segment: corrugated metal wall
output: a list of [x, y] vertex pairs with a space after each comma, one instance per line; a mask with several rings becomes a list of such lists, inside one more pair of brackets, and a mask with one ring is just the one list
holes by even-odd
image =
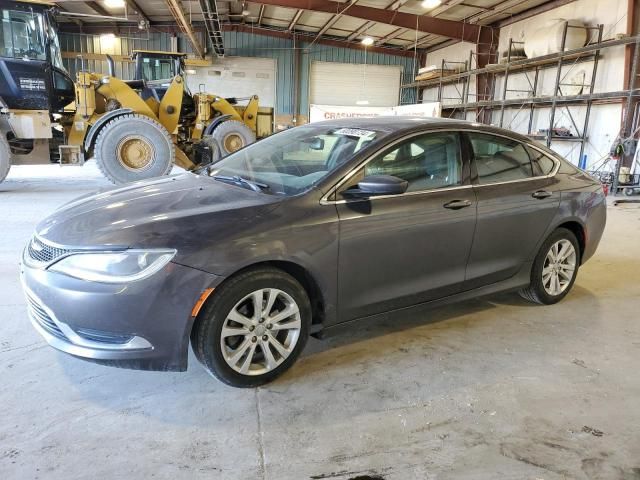
[[[277, 67], [276, 102], [276, 115], [294, 114], [294, 73], [295, 53], [293, 41], [289, 39], [239, 32], [224, 32], [225, 51], [228, 56], [264, 57], [276, 59]], [[140, 36], [131, 36], [117, 37], [111, 46], [101, 45], [100, 35], [74, 34], [62, 34], [60, 39], [62, 51], [127, 55], [134, 49], [161, 50], [170, 50], [171, 36], [165, 33], [154, 33], [147, 35], [141, 33]], [[296, 46], [300, 51], [299, 115], [307, 116], [308, 112], [309, 75], [311, 62], [317, 61], [364, 64], [364, 50], [340, 48], [316, 44], [309, 49], [307, 43], [301, 42]], [[399, 65], [403, 67], [403, 83], [414, 78], [414, 69], [418, 63], [411, 58], [372, 52], [367, 52], [367, 64], [390, 65]], [[126, 62], [116, 62], [116, 75], [127, 80], [134, 75], [133, 64]], [[108, 68], [105, 61], [85, 61], [88, 71], [106, 72]], [[72, 75], [80, 69], [80, 59], [64, 59], [65, 64]], [[403, 91], [402, 104], [415, 102], [415, 92]], [[186, 39], [178, 38], [179, 51], [191, 53], [191, 49]]]
[[[139, 36], [119, 36], [115, 38], [112, 45], [104, 45], [99, 35], [79, 34], [60, 34], [61, 50], [69, 52], [121, 55], [129, 56], [132, 51], [137, 49], [150, 50], [161, 50], [166, 51], [171, 49], [170, 44], [171, 35], [163, 33], [157, 33], [145, 34], [141, 31]], [[134, 68], [132, 62], [115, 62], [116, 74], [119, 78], [130, 79], [134, 76]], [[105, 61], [85, 60], [85, 70], [107, 73], [107, 65]], [[73, 77], [77, 71], [81, 69], [81, 59], [66, 58], [62, 61]]]

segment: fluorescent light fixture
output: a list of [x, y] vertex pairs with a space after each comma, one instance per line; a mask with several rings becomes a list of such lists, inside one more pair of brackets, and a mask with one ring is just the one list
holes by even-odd
[[442, 2], [441, 0], [423, 0], [422, 4], [422, 8], [429, 9], [431, 9], [439, 6], [443, 3]]
[[125, 0], [104, 0], [105, 6], [109, 8], [124, 8], [125, 4]]
[[367, 100], [359, 100], [355, 103], [358, 105], [369, 105], [369, 101]]
[[366, 46], [370, 46], [374, 44], [374, 40], [372, 37], [368, 36], [362, 39], [361, 43]]

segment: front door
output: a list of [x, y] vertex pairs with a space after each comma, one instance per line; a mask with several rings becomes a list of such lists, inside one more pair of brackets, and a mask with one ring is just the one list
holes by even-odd
[[559, 206], [560, 194], [555, 188], [558, 182], [551, 174], [556, 170], [556, 162], [538, 150], [506, 137], [472, 132], [466, 134], [473, 154], [472, 175], [477, 178], [474, 187], [477, 199], [477, 225], [468, 265], [465, 289], [471, 289], [510, 278], [535, 257], [535, 249], [551, 222]]
[[[375, 156], [363, 166], [339, 188], [336, 196], [340, 227], [338, 295], [340, 318], [344, 321], [433, 300], [459, 292], [465, 277], [465, 268], [472, 241], [476, 217], [476, 202], [469, 178], [469, 169], [461, 154], [459, 133], [454, 132], [436, 132], [415, 135], [395, 143]], [[406, 180], [410, 183], [405, 194], [354, 200], [343, 197], [340, 192], [355, 186], [363, 178], [371, 175], [392, 175]]]

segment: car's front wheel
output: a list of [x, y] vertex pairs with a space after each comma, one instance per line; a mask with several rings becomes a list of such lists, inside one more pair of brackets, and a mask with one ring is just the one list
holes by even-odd
[[575, 234], [566, 228], [558, 228], [546, 239], [535, 258], [531, 274], [531, 282], [528, 287], [520, 291], [521, 297], [533, 302], [547, 305], [556, 303], [566, 296], [574, 284], [580, 264], [580, 249]]
[[191, 334], [192, 347], [197, 358], [211, 374], [227, 384], [238, 387], [254, 387], [270, 382], [289, 368], [296, 360], [307, 341], [311, 319], [311, 307], [306, 291], [294, 278], [281, 270], [270, 268], [262, 268], [241, 273], [222, 284], [214, 293], [196, 321]]

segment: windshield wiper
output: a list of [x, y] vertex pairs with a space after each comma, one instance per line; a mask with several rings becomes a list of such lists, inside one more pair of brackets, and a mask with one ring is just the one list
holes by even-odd
[[212, 178], [219, 181], [226, 182], [242, 186], [245, 186], [254, 191], [258, 192], [269, 189], [269, 185], [262, 183], [254, 182], [244, 178], [238, 175], [231, 176], [219, 175], [214, 175]]

